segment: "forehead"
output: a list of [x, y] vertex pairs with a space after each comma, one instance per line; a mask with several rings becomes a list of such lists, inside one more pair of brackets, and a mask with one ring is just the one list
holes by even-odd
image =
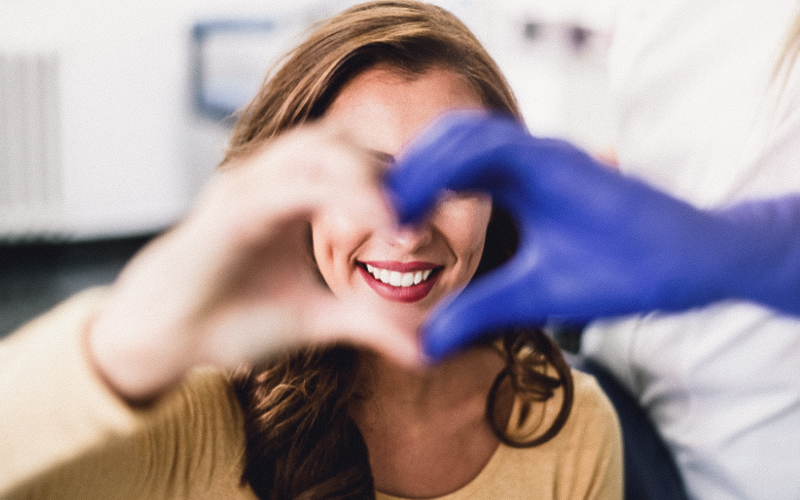
[[328, 110], [326, 116], [333, 118], [352, 133], [365, 147], [394, 155], [410, 140], [435, 118], [446, 111], [454, 109], [474, 109], [484, 107], [479, 96], [461, 75], [447, 69], [433, 68], [419, 75], [409, 75], [387, 66], [379, 66], [357, 76], [344, 86]]

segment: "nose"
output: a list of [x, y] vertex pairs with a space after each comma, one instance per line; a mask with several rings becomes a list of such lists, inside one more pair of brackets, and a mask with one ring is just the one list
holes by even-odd
[[390, 245], [406, 252], [413, 252], [421, 249], [430, 244], [433, 238], [433, 231], [429, 223], [414, 227], [406, 227], [396, 228], [390, 231], [386, 238]]

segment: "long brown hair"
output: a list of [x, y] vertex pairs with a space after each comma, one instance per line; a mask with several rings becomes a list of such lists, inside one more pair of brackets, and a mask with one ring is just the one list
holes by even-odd
[[[487, 108], [522, 119], [515, 98], [498, 67], [470, 31], [456, 17], [441, 8], [409, 0], [389, 0], [363, 4], [347, 10], [317, 27], [307, 40], [290, 53], [275, 74], [264, 83], [255, 99], [241, 112], [223, 165], [231, 160], [247, 156], [267, 140], [296, 125], [322, 116], [345, 84], [359, 74], [381, 63], [414, 78], [435, 67], [451, 70], [471, 86]], [[278, 356], [261, 366], [240, 371], [234, 377], [234, 385], [244, 413], [247, 439], [244, 479], [262, 499], [317, 499], [374, 498], [374, 488], [365, 442], [347, 412], [348, 402], [361, 393], [358, 377], [362, 354], [352, 347], [339, 345], [302, 349]], [[502, 341], [496, 344], [506, 360], [506, 367], [498, 376], [487, 399], [487, 420], [500, 441], [512, 446], [532, 446], [549, 440], [564, 426], [572, 405], [573, 386], [570, 371], [559, 350], [540, 329], [528, 328], [495, 333]], [[508, 435], [504, 412], [498, 402], [502, 394], [512, 394], [525, 404], [547, 401], [561, 388], [562, 402], [557, 418], [540, 434], [520, 441]], [[488, 226], [484, 252], [476, 275], [497, 267], [514, 255], [518, 234], [511, 218], [495, 207]]]

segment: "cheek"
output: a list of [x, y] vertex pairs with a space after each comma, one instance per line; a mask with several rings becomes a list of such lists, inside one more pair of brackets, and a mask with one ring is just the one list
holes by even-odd
[[463, 272], [468, 275], [467, 279], [471, 278], [475, 271], [482, 255], [488, 223], [491, 213], [491, 201], [488, 197], [480, 196], [471, 196], [471, 197], [449, 200], [441, 205], [434, 218], [434, 223], [446, 238], [452, 251], [464, 267]]
[[366, 230], [356, 225], [348, 218], [335, 214], [321, 214], [312, 220], [311, 227], [314, 257], [321, 275], [334, 293], [340, 290], [349, 283], [352, 272], [351, 258], [355, 250], [366, 238]]

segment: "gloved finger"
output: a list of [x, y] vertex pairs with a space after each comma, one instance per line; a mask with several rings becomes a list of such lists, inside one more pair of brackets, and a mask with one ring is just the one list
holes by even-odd
[[401, 223], [408, 223], [420, 220], [435, 204], [441, 190], [446, 189], [458, 191], [483, 191], [493, 194], [514, 181], [508, 149], [515, 144], [521, 144], [531, 138], [521, 125], [508, 117], [473, 111], [460, 111], [447, 114], [438, 119], [403, 151], [394, 167], [385, 174], [384, 183]]
[[538, 296], [532, 269], [521, 269], [529, 266], [524, 260], [517, 257], [503, 267], [482, 277], [470, 285], [457, 297], [435, 309], [428, 321], [423, 327], [421, 340], [423, 353], [435, 361], [485, 336], [490, 335], [510, 326], [540, 325], [547, 319], [539, 312], [547, 310], [547, 304], [543, 304]]

